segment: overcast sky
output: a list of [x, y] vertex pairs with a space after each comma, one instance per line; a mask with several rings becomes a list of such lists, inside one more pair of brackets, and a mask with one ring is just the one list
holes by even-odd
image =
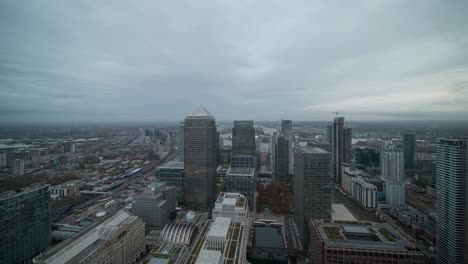
[[39, 1], [0, 0], [0, 122], [95, 122], [164, 121], [181, 120], [199, 105], [203, 105], [219, 120], [247, 119], [264, 120], [290, 119], [297, 120], [327, 120], [332, 118], [332, 112], [338, 111], [352, 120], [438, 119], [468, 119], [468, 1], [394, 1], [271, 1], [215, 1], [141, 1]]

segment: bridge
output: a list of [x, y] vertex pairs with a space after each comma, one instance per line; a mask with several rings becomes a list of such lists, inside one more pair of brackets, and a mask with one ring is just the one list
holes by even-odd
[[262, 247], [248, 246], [247, 249], [247, 253], [253, 253], [266, 255], [277, 256], [299, 257], [304, 257], [306, 253], [302, 250], [297, 249], [285, 248], [278, 248]]

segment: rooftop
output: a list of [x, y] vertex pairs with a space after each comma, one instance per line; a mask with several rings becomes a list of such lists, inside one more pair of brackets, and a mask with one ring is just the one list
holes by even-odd
[[48, 187], [51, 185], [47, 184], [35, 183], [37, 184], [32, 184], [29, 186], [21, 189], [21, 191], [17, 192], [18, 191], [11, 190], [4, 192], [0, 193], [0, 200], [6, 199], [25, 194], [29, 192], [35, 191], [39, 189]]
[[296, 148], [294, 148], [298, 151], [302, 153], [313, 153], [317, 154], [322, 153], [330, 153], [322, 148], [316, 147], [315, 147], [308, 145], [305, 146], [300, 146]]
[[207, 236], [211, 236], [222, 237], [226, 238], [228, 233], [231, 221], [231, 217], [216, 217], [208, 232]]
[[234, 207], [234, 210], [246, 210], [246, 198], [242, 195], [238, 193], [231, 193], [221, 192], [218, 197], [215, 203], [215, 209], [224, 209], [227, 207]]
[[220, 263], [220, 259], [222, 258], [222, 253], [221, 251], [211, 250], [202, 249], [199, 253], [199, 255], [197, 259], [196, 264], [216, 264]]
[[159, 169], [184, 169], [184, 162], [180, 161], [170, 161], [160, 166]]
[[364, 223], [359, 223], [332, 221], [325, 223], [325, 221], [314, 220], [313, 222], [315, 227], [318, 231], [326, 246], [331, 247], [341, 247], [367, 249], [395, 251], [408, 251], [415, 246], [401, 236], [389, 225], [385, 223], [374, 223], [370, 222]]
[[72, 240], [69, 240], [53, 250], [38, 257], [37, 260], [42, 261], [47, 264], [59, 264], [66, 263], [75, 258], [83, 252], [92, 250], [102, 242], [109, 239], [118, 229], [122, 225], [137, 218], [124, 210], [121, 210], [113, 216], [98, 226]]
[[252, 176], [253, 178], [255, 170], [252, 168], [243, 168], [239, 167], [233, 168], [235, 167], [230, 167], [227, 172], [226, 174], [229, 175], [235, 175], [248, 176]]
[[210, 119], [214, 118], [204, 107], [200, 106], [193, 110], [191, 114], [187, 116], [188, 118], [192, 117], [199, 118], [210, 118]]

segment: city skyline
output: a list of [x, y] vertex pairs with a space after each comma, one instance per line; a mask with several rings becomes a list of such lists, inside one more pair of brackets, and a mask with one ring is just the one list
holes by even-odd
[[[273, 4], [269, 2], [241, 3], [221, 3], [203, 2], [189, 3], [183, 8], [173, 3], [136, 3], [117, 2], [111, 6], [93, 2], [65, 3], [42, 1], [28, 4], [4, 0], [0, 5], [0, 32], [6, 37], [0, 44], [0, 123], [133, 122], [180, 120], [188, 112], [199, 104], [206, 106], [221, 120], [249, 119], [258, 120], [330, 120], [334, 111], [346, 114], [348, 120], [389, 120], [410, 119], [467, 120], [468, 67], [467, 62], [467, 31], [466, 2], [386, 2], [322, 3], [314, 2]], [[266, 109], [266, 105], [274, 105], [274, 110]]]

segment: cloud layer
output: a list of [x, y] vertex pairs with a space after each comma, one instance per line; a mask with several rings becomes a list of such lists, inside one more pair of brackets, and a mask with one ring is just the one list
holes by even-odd
[[298, 120], [329, 120], [337, 110], [353, 120], [427, 119], [468, 119], [468, 21], [466, 1], [261, 1], [93, 1], [0, 1], [0, 122], [10, 123], [47, 122], [143, 122], [180, 120], [198, 105], [203, 105], [219, 120], [245, 119], [268, 120], [287, 118]]

